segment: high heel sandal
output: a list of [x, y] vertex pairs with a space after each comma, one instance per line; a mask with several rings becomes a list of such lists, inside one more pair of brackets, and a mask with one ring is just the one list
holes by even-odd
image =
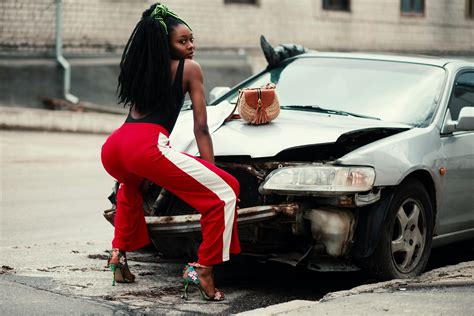
[[188, 299], [188, 291], [189, 285], [195, 285], [199, 290], [203, 299], [207, 301], [224, 301], [224, 293], [216, 288], [214, 296], [210, 297], [205, 291], [203, 287], [200, 284], [198, 272], [196, 271], [195, 267], [202, 268], [209, 268], [196, 263], [190, 263], [184, 267], [183, 272], [184, 292], [181, 298]]
[[127, 262], [125, 253], [121, 252], [117, 248], [113, 248], [111, 252], [110, 256], [109, 256], [107, 265], [108, 265], [113, 273], [113, 279], [112, 286], [115, 286], [115, 283], [134, 283], [135, 277], [129, 270]]

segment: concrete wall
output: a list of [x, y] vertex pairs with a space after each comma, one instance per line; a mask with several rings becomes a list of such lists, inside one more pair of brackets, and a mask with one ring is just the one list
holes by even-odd
[[[425, 0], [425, 12], [423, 16], [402, 16], [400, 12], [400, 0], [352, 0], [350, 13], [322, 10], [322, 0], [257, 0], [257, 5], [235, 4], [225, 4], [223, 0], [170, 0], [163, 2], [188, 21], [195, 33], [198, 46], [204, 49], [223, 48], [258, 48], [258, 36], [264, 33], [273, 44], [295, 42], [318, 50], [355, 50], [429, 52], [474, 54], [474, 19], [466, 17], [466, 0]], [[87, 54], [97, 55], [120, 52], [142, 11], [155, 1], [140, 0], [64, 0], [63, 35], [66, 54], [81, 55]], [[53, 54], [54, 43], [55, 0], [1, 0], [0, 5], [0, 49], [2, 55], [35, 54]]]
[[[62, 98], [63, 76], [62, 71], [52, 58], [20, 59], [0, 59], [0, 105], [7, 106], [42, 107], [42, 98]], [[119, 71], [119, 58], [70, 58], [71, 70], [71, 93], [79, 98], [80, 100], [100, 105], [116, 106], [116, 94], [117, 78]], [[204, 82], [206, 94], [215, 86], [233, 86], [251, 74], [252, 70], [248, 61], [244, 56], [233, 54], [221, 54], [217, 56], [210, 53], [202, 53], [196, 55], [196, 60], [200, 63], [204, 73]]]

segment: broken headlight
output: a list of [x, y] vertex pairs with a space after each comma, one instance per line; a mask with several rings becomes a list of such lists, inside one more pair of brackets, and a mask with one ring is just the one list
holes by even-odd
[[349, 166], [306, 165], [304, 166], [295, 166], [279, 168], [271, 172], [259, 188], [260, 193], [265, 194], [271, 193], [282, 194], [286, 194], [290, 193], [297, 194], [331, 194], [363, 192], [372, 190], [375, 179], [375, 171], [372, 167]]

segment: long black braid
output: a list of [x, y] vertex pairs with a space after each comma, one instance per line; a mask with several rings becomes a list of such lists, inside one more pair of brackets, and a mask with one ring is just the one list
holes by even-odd
[[170, 59], [170, 52], [168, 36], [178, 24], [186, 23], [178, 18], [168, 15], [161, 21], [151, 16], [160, 3], [156, 3], [143, 12], [141, 20], [137, 24], [128, 41], [123, 52], [120, 64], [120, 71], [117, 89], [119, 104], [122, 102], [124, 106], [134, 106], [137, 111], [142, 114], [147, 114], [157, 110], [167, 111], [176, 104], [172, 101], [171, 86]]

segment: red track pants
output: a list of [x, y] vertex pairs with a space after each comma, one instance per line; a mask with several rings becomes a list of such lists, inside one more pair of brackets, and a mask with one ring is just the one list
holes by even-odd
[[127, 251], [134, 251], [150, 243], [143, 211], [143, 203], [140, 185], [145, 178], [168, 190], [197, 210], [201, 215], [201, 227], [203, 240], [198, 252], [198, 262], [203, 265], [213, 265], [229, 260], [229, 253], [235, 254], [240, 252], [240, 245], [238, 237], [236, 221], [236, 201], [239, 194], [239, 182], [231, 175], [204, 160], [174, 151], [169, 145], [168, 134], [166, 130], [159, 125], [150, 123], [125, 123], [121, 127], [111, 134], [102, 147], [102, 163], [107, 172], [120, 183], [117, 195], [117, 206], [114, 224], [115, 229], [112, 247]]

